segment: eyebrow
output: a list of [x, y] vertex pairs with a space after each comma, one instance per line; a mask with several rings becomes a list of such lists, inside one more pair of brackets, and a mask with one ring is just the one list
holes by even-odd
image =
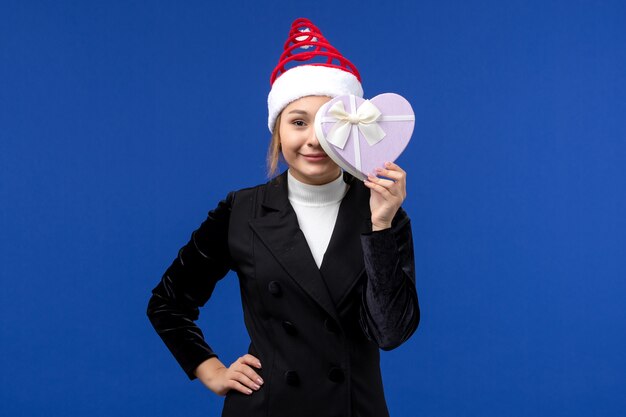
[[303, 110], [299, 110], [295, 109], [291, 111], [287, 114], [295, 113], [299, 114], [303, 114], [305, 115], [309, 113]]

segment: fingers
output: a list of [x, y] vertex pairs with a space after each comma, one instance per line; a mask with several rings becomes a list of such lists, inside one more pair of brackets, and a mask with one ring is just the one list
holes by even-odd
[[235, 361], [229, 368], [228, 384], [230, 388], [246, 394], [250, 394], [254, 391], [259, 390], [264, 381], [262, 379], [251, 367], [261, 368], [260, 361], [252, 355], [246, 354]]
[[[365, 183], [365, 185], [379, 193], [387, 199], [391, 197], [401, 198], [403, 201], [406, 196], [406, 172], [400, 168], [396, 163], [388, 162], [384, 164], [386, 168], [376, 168], [376, 175], [368, 175], [368, 179]], [[379, 178], [379, 176], [383, 177], [385, 178]]]
[[253, 366], [257, 368], [261, 368], [261, 364], [259, 359], [250, 354], [245, 354], [245, 355], [239, 358], [238, 361], [240, 361], [249, 365]]
[[393, 162], [386, 162], [385, 164], [385, 168], [389, 170], [396, 171], [406, 175], [406, 172], [396, 164]]
[[392, 170], [380, 168], [376, 168], [376, 174], [393, 180], [396, 181], [404, 181], [407, 175], [403, 172]]
[[395, 181], [399, 181], [404, 183], [406, 180], [406, 172], [402, 169], [396, 164], [392, 162], [386, 162], [383, 168], [376, 168], [376, 174], [384, 177], [389, 178]]
[[365, 185], [369, 188], [374, 190], [380, 194], [387, 199], [393, 197], [393, 195], [388, 188], [394, 184], [393, 181], [387, 180], [382, 179], [368, 175], [368, 180], [364, 181], [364, 185]]
[[403, 200], [405, 197], [405, 189], [404, 182], [401, 180], [395, 181], [387, 179], [379, 178], [368, 174], [368, 180], [364, 182], [365, 185], [381, 194], [385, 199], [394, 198], [398, 198]]
[[249, 388], [245, 385], [238, 381], [233, 379], [230, 379], [227, 383], [227, 388], [232, 389], [233, 389], [242, 393], [245, 394], [249, 395], [253, 393], [253, 390]]
[[245, 375], [248, 379], [252, 381], [256, 384], [262, 384], [264, 380], [249, 366], [253, 366], [259, 368], [261, 367], [260, 361], [256, 358], [250, 354], [246, 354], [237, 361], [241, 363], [238, 369], [238, 371]]
[[396, 183], [396, 181], [384, 178], [380, 178], [374, 175], [368, 175], [368, 180], [390, 190], [391, 190], [398, 187], [393, 187]]

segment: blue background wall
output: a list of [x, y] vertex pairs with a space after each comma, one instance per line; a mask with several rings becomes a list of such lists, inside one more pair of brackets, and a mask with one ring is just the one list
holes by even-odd
[[[418, 287], [423, 315], [419, 331], [403, 346], [381, 356], [386, 393], [392, 416], [616, 416], [626, 410], [626, 220], [626, 28], [626, 5], [619, 1], [399, 1], [385, 4], [372, 1], [258, 2], [79, 1], [1, 1], [0, 6], [0, 318], [0, 416], [218, 416], [222, 401], [197, 382], [189, 382], [147, 321], [145, 310], [150, 291], [205, 215], [230, 190], [264, 182], [264, 156], [269, 137], [266, 126], [266, 101], [270, 76], [293, 18], [307, 16], [360, 68], [367, 97], [391, 90], [410, 99], [418, 116], [413, 140], [399, 162], [409, 173], [407, 209], [413, 221]], [[200, 323], [212, 346], [228, 364], [248, 348], [235, 275], [226, 277], [202, 313]]]

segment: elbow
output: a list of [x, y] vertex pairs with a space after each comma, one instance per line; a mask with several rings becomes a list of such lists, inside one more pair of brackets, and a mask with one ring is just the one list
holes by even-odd
[[380, 349], [384, 351], [390, 351], [397, 348], [405, 342], [414, 334], [418, 327], [420, 322], [420, 311], [417, 305], [410, 319], [403, 327], [404, 331], [396, 333], [391, 337], [384, 338], [376, 341]]
[[360, 315], [360, 325], [368, 339], [376, 344], [381, 350], [388, 351], [392, 350], [398, 347], [411, 337], [416, 330], [420, 322], [421, 315], [416, 291], [408, 291], [407, 297], [401, 302], [396, 303], [384, 304], [387, 307], [369, 308], [367, 306], [366, 294], [364, 291]]
[[154, 295], [152, 295], [149, 300], [147, 304], [146, 311], [146, 315], [151, 323], [154, 323], [155, 314], [154, 301]]
[[163, 303], [161, 299], [156, 294], [152, 294], [147, 304], [146, 311], [146, 315], [153, 326], [157, 326], [156, 325], [159, 319], [159, 312], [163, 310]]

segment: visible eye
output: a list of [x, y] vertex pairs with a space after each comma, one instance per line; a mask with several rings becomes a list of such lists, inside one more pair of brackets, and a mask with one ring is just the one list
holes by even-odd
[[305, 127], [306, 125], [306, 124], [303, 120], [299, 119], [293, 121], [292, 124], [298, 127]]

